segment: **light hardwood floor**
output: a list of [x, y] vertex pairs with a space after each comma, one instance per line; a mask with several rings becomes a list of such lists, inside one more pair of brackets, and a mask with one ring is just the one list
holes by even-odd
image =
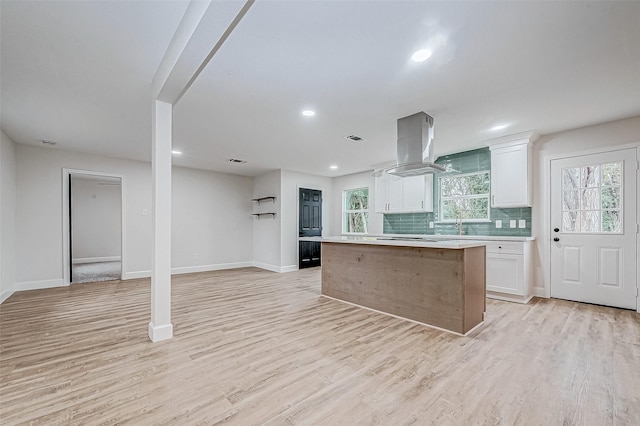
[[471, 425], [475, 424], [572, 425], [640, 425], [640, 315], [634, 312], [556, 300], [534, 299], [528, 306], [488, 299], [485, 325], [465, 338], [320, 297], [320, 268], [280, 274], [249, 268], [240, 270], [184, 275], [173, 277], [173, 340], [153, 344], [148, 340], [149, 280], [90, 284], [17, 293], [0, 306], [0, 424], [244, 424], [396, 425], [413, 424]]

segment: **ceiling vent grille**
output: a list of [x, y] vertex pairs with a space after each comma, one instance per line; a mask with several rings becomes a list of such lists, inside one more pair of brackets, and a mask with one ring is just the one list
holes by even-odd
[[364, 140], [363, 138], [356, 135], [348, 135], [350, 136], [346, 136], [345, 139], [358, 142]]
[[237, 159], [231, 158], [233, 159], [229, 159], [229, 162], [234, 163], [243, 164], [241, 163], [245, 163], [248, 161], [244, 160]]

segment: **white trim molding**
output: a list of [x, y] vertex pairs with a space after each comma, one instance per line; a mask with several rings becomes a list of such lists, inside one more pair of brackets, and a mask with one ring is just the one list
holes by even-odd
[[173, 337], [173, 324], [166, 324], [157, 326], [150, 322], [149, 325], [149, 337], [152, 342], [157, 342], [170, 339]]
[[252, 266], [274, 272], [281, 273], [296, 271], [299, 269], [297, 265], [279, 266], [253, 261]]
[[69, 232], [69, 199], [70, 197], [68, 184], [70, 175], [84, 175], [104, 177], [120, 178], [121, 200], [121, 275], [121, 279], [127, 279], [124, 273], [126, 269], [126, 217], [125, 176], [121, 174], [74, 169], [66, 168], [62, 168], [62, 241], [63, 245], [62, 250], [62, 261], [63, 279], [64, 285], [69, 285], [71, 280], [70, 256], [70, 252], [69, 248], [71, 243]]
[[110, 262], [121, 261], [121, 257], [119, 256], [109, 256], [105, 257], [101, 257], [81, 258], [74, 258], [72, 261], [73, 264], [97, 263], [102, 262]]
[[124, 272], [123, 275], [123, 280], [139, 279], [144, 278], [149, 278], [151, 275], [151, 270], [141, 270], [143, 271]]
[[184, 267], [180, 267], [172, 268], [172, 275], [186, 274], [190, 273], [205, 272], [220, 270], [235, 269], [240, 268], [249, 267], [253, 266], [253, 262], [247, 262], [240, 262], [217, 264], [196, 266]]
[[15, 291], [21, 291], [41, 289], [51, 288], [58, 287], [64, 287], [69, 286], [69, 283], [65, 284], [62, 278], [57, 278], [59, 279], [41, 280], [15, 283], [14, 288]]
[[12, 286], [0, 294], [0, 304], [4, 303], [15, 291], [14, 287]]

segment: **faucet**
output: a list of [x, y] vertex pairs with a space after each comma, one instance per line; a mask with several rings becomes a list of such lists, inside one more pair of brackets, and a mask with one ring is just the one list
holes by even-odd
[[456, 226], [458, 231], [458, 235], [461, 236], [464, 234], [463, 228], [462, 225], [462, 218], [460, 217], [456, 217]]

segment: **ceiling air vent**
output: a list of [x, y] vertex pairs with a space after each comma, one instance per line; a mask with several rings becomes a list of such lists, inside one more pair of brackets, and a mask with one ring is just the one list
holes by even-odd
[[229, 162], [234, 163], [238, 163], [240, 164], [248, 162], [245, 160], [236, 159], [232, 158], [233, 159], [229, 159]]
[[344, 138], [353, 141], [359, 142], [364, 140], [363, 138], [356, 135], [349, 135]]

